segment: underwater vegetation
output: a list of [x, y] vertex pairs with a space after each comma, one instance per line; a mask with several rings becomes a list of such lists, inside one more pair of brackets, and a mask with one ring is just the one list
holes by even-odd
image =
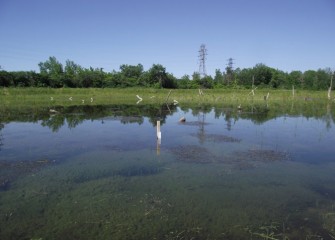
[[[252, 168], [256, 166], [261, 163], [269, 163], [279, 161], [289, 161], [291, 160], [290, 156], [287, 152], [283, 152], [274, 150], [262, 149], [252, 149], [235, 151], [227, 157], [228, 156], [220, 156], [215, 154], [211, 152], [205, 147], [200, 147], [196, 145], [186, 145], [182, 146], [177, 146], [168, 150], [173, 153], [178, 161], [189, 163], [200, 163], [204, 164], [215, 163], [229, 164], [241, 170], [246, 169]], [[239, 140], [231, 137], [216, 135], [210, 135], [209, 139], [211, 140], [235, 143], [239, 143]]]
[[179, 161], [191, 163], [211, 163], [215, 162], [216, 157], [206, 148], [204, 147], [200, 147], [196, 145], [185, 145], [183, 146], [178, 146], [170, 149], [171, 152], [176, 155], [176, 157]]
[[44, 167], [51, 165], [55, 163], [56, 162], [48, 159], [39, 159], [41, 160], [29, 161], [0, 161], [0, 191], [5, 191], [9, 190], [10, 187], [13, 182], [14, 181], [18, 178], [24, 175], [34, 173], [40, 170]]
[[[210, 142], [221, 143], [228, 143], [241, 142], [241, 139], [235, 138], [230, 136], [219, 134], [204, 134], [203, 139], [204, 140]], [[199, 134], [191, 134], [191, 136], [195, 137], [199, 137]]]

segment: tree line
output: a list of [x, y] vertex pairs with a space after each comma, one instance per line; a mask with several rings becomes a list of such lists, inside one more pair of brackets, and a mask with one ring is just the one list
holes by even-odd
[[334, 74], [330, 68], [315, 70], [285, 72], [277, 69], [272, 68], [260, 63], [251, 68], [235, 69], [228, 67], [224, 70], [216, 69], [214, 77], [210, 75], [202, 76], [197, 72], [193, 72], [192, 76], [185, 75], [179, 79], [167, 72], [165, 67], [160, 64], [153, 64], [151, 68], [145, 71], [142, 64], [132, 65], [123, 64], [119, 67], [119, 71], [106, 72], [101, 68], [84, 68], [72, 61], [67, 60], [64, 66], [54, 57], [49, 57], [49, 59], [38, 64], [40, 70], [39, 73], [32, 71], [0, 71], [0, 87], [46, 87], [59, 88], [63, 87], [76, 88], [114, 88], [137, 87], [172, 88], [190, 89], [201, 88], [250, 88], [253, 86], [289, 89], [293, 86], [296, 88], [314, 90], [324, 90], [329, 88], [331, 76]]

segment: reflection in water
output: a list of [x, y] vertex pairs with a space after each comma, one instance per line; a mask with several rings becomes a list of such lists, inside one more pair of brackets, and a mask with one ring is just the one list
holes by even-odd
[[4, 123], [3, 125], [0, 121], [0, 150], [1, 152], [1, 148], [3, 144], [3, 138], [1, 130], [4, 128]]
[[[231, 106], [213, 106], [137, 105], [126, 105], [59, 107], [54, 109], [59, 113], [50, 115], [49, 109], [5, 109], [0, 115], [0, 239], [6, 239], [323, 239], [331, 239], [335, 234], [335, 178], [334, 174], [335, 168], [333, 143], [335, 142], [333, 103], [297, 103], [287, 106], [265, 104], [244, 106], [241, 112]], [[157, 142], [156, 125], [159, 119], [161, 124], [162, 142]], [[187, 120], [184, 124], [177, 121], [184, 115]]]
[[[175, 114], [178, 110], [177, 106], [173, 104], [164, 104], [162, 105], [97, 105], [99, 106], [84, 105], [65, 107], [55, 107], [56, 113], [50, 113], [48, 109], [43, 108], [32, 111], [24, 109], [3, 109], [0, 116], [0, 123], [3, 129], [4, 123], [16, 121], [21, 122], [36, 122], [40, 120], [42, 126], [48, 127], [53, 131], [58, 131], [63, 125], [67, 124], [69, 128], [74, 128], [86, 120], [95, 120], [100, 119], [101, 123], [105, 123], [106, 120], [113, 121], [115, 120], [125, 124], [132, 123], [143, 124], [144, 118], [148, 118], [150, 123], [155, 126], [157, 118], [161, 120], [164, 125], [166, 117]], [[226, 122], [227, 129], [231, 130], [232, 123], [239, 119], [249, 119], [256, 123], [261, 124], [272, 119], [285, 115], [296, 116], [312, 117], [326, 122], [328, 129], [335, 120], [335, 114], [332, 110], [333, 106], [332, 102], [315, 106], [312, 104], [301, 105], [295, 106], [293, 101], [291, 106], [275, 105], [269, 108], [268, 103], [257, 105], [252, 104], [244, 107], [242, 112], [230, 107], [215, 106], [213, 107], [209, 105], [181, 107], [180, 111], [191, 112], [193, 116], [198, 116], [199, 128], [199, 135], [204, 130], [204, 126], [199, 123], [205, 124], [206, 114], [214, 112], [215, 118], [223, 117]]]
[[[137, 123], [140, 125], [144, 122], [144, 117], [148, 117], [153, 124], [158, 117], [163, 122], [168, 114], [171, 114], [170, 110], [167, 112], [165, 105], [161, 106], [146, 106], [118, 105], [116, 106], [81, 106], [66, 108], [59, 109], [59, 114], [50, 115], [50, 118], [42, 121], [42, 126], [46, 126], [50, 127], [53, 131], [57, 131], [67, 122], [69, 128], [74, 128], [81, 123], [86, 120], [93, 120], [100, 119], [103, 124], [107, 121], [119, 121], [124, 124], [133, 123]], [[176, 111], [175, 107], [173, 110]]]

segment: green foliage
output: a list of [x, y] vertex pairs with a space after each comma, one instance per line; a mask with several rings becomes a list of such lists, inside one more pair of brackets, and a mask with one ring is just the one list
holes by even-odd
[[286, 87], [288, 87], [289, 88], [293, 86], [302, 86], [303, 80], [303, 73], [300, 71], [293, 71], [289, 74], [288, 75], [286, 79], [285, 86]]
[[221, 73], [220, 69], [216, 69], [215, 71], [214, 82], [217, 84], [221, 84], [221, 86], [224, 82], [224, 76], [222, 72]]
[[249, 68], [244, 68], [246, 69], [243, 69], [239, 72], [238, 77], [240, 84], [246, 86], [250, 87], [252, 84], [253, 74], [253, 70]]
[[311, 70], [305, 71], [302, 77], [302, 84], [303, 88], [307, 89], [316, 90], [320, 90], [329, 88], [332, 72], [330, 71], [320, 69], [317, 71]]
[[188, 74], [177, 80], [172, 74], [167, 72], [165, 67], [160, 64], [153, 64], [149, 70], [145, 71], [142, 64], [132, 65], [122, 64], [118, 71], [106, 72], [101, 68], [84, 68], [70, 60], [66, 60], [65, 67], [54, 57], [50, 57], [45, 61], [39, 63], [40, 72], [28, 71], [22, 71], [10, 72], [3, 70], [0, 71], [0, 87], [44, 87], [59, 88], [63, 87], [76, 88], [115, 88], [138, 87], [169, 88], [190, 89], [205, 88], [210, 89], [227, 88], [238, 89], [251, 88], [253, 85], [257, 87], [291, 89], [293, 85], [296, 89], [319, 90], [327, 90], [330, 84], [330, 80], [333, 72], [330, 68], [324, 69], [302, 71], [294, 71], [287, 73], [280, 70], [269, 67], [261, 63], [257, 64], [252, 68], [236, 69], [226, 68], [226, 72], [216, 68], [214, 78], [210, 75], [203, 77], [197, 72], [194, 72], [191, 77]]
[[61, 63], [57, 61], [58, 60], [54, 57], [50, 57], [47, 61], [39, 63], [40, 72], [43, 78], [47, 80], [45, 83], [49, 86], [52, 87], [61, 87], [63, 86], [64, 76], [63, 67]]
[[303, 75], [303, 88], [307, 89], [309, 88], [313, 88], [313, 85], [316, 80], [316, 72], [313, 70], [310, 70], [306, 71]]
[[272, 88], [277, 88], [285, 83], [286, 79], [286, 73], [283, 73], [285, 72], [279, 70], [271, 69], [272, 73], [272, 77], [269, 84]]
[[143, 73], [143, 65], [139, 64], [136, 66], [128, 65], [124, 64], [120, 66], [121, 74], [127, 78], [139, 79]]
[[175, 88], [176, 86], [175, 79], [172, 75], [167, 73], [165, 68], [162, 65], [158, 64], [153, 64], [153, 65], [149, 70], [148, 72], [147, 83], [150, 86], [154, 86], [157, 88]]
[[213, 83], [213, 78], [210, 76], [206, 76], [202, 78], [201, 77], [199, 84], [201, 86], [204, 88], [208, 88], [209, 89], [213, 88], [214, 82]]
[[331, 77], [331, 73], [327, 73], [326, 70], [319, 69], [316, 74], [316, 80], [313, 84], [313, 88], [317, 90], [327, 89], [329, 86]]
[[11, 72], [7, 72], [3, 70], [1, 71], [0, 72], [0, 86], [5, 87], [13, 86], [14, 85], [13, 82], [13, 74]]
[[83, 70], [79, 72], [80, 86], [86, 88], [93, 87], [97, 88], [101, 88], [104, 86], [104, 82], [105, 74], [102, 70], [103, 69], [94, 69], [91, 67], [88, 69], [83, 69]]
[[201, 73], [195, 72], [192, 74], [192, 77], [193, 81], [198, 82], [200, 82], [201, 77], [200, 74]]
[[260, 64], [256, 64], [256, 65], [253, 69], [254, 78], [255, 82], [254, 83], [255, 85], [266, 84], [266, 85], [269, 84], [272, 78], [272, 73], [271, 68], [270, 68], [265, 65], [261, 63]]
[[80, 85], [79, 73], [83, 70], [79, 65], [74, 63], [73, 61], [68, 60], [66, 61], [65, 70], [65, 77], [64, 82], [65, 86], [70, 87], [79, 87]]
[[184, 75], [181, 79], [177, 80], [177, 88], [180, 89], [195, 89], [199, 88], [199, 85], [195, 82], [197, 81], [191, 80], [189, 75]]

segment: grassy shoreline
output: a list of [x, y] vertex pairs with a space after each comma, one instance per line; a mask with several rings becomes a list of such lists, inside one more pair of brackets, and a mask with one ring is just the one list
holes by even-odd
[[[202, 90], [203, 94], [199, 94], [199, 89], [172, 89], [174, 90], [164, 89], [134, 88], [119, 89], [105, 88], [85, 88], [80, 89], [62, 88], [58, 89], [50, 88], [2, 88], [0, 91], [0, 99], [1, 105], [11, 106], [15, 105], [22, 106], [59, 106], [84, 105], [128, 104], [162, 104], [167, 102], [172, 103], [176, 100], [180, 104], [214, 104], [227, 103], [235, 105], [245, 105], [251, 102], [256, 103], [264, 102], [268, 94], [267, 102], [305, 101], [329, 101], [327, 95], [327, 91], [318, 91], [296, 90], [294, 96], [291, 90], [281, 90], [265, 89], [255, 90], [253, 95], [250, 89], [241, 90], [227, 89], [208, 89]], [[144, 100], [139, 102], [137, 95]]]

